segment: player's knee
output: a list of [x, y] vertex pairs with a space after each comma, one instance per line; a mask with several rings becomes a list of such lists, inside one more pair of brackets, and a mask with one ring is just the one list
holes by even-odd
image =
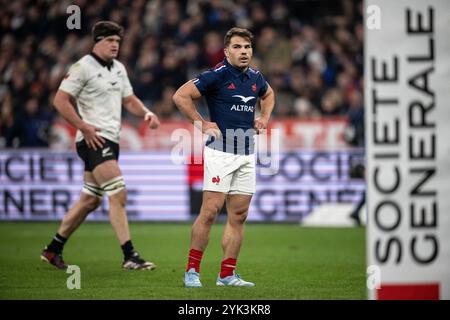
[[213, 225], [212, 224], [214, 223], [215, 219], [221, 208], [222, 207], [217, 204], [213, 203], [205, 203], [207, 204], [203, 204], [201, 209], [202, 213], [202, 219], [204, 223]]
[[202, 206], [205, 212], [214, 217], [218, 214], [221, 209], [223, 205], [223, 203], [221, 203], [218, 201], [207, 201], [207, 202], [202, 205], [204, 206]]
[[241, 224], [245, 223], [246, 220], [248, 215], [248, 210], [241, 210], [243, 211], [232, 212], [234, 213], [229, 213], [229, 218], [231, 222], [237, 224]]
[[127, 198], [127, 194], [126, 189], [123, 189], [118, 192], [110, 196], [109, 195], [109, 199], [110, 205], [120, 207], [124, 207], [126, 206]]
[[204, 223], [202, 224], [211, 225], [214, 223], [216, 215], [214, 212], [208, 211], [204, 211], [201, 217], [201, 221]]
[[93, 198], [91, 199], [97, 199], [100, 201], [103, 196], [104, 193], [101, 187], [94, 183], [90, 182], [85, 182], [82, 189], [82, 197], [81, 195], [80, 201], [84, 202], [95, 201], [89, 199]]
[[109, 197], [110, 201], [110, 202], [125, 206], [127, 195], [126, 190], [126, 186], [124, 180], [122, 176], [120, 176], [112, 179], [102, 184], [101, 187], [104, 193]]
[[125, 207], [127, 199], [127, 194], [126, 189], [122, 189], [122, 190], [110, 196], [109, 197], [110, 204], [113, 205], [121, 207]]
[[83, 203], [83, 207], [89, 212], [96, 210], [101, 203], [101, 198], [97, 197], [89, 196], [91, 197], [85, 197], [82, 202]]

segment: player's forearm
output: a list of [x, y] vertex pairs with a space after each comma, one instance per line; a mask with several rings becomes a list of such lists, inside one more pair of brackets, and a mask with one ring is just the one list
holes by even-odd
[[178, 108], [192, 123], [196, 122], [200, 122], [202, 123], [205, 121], [200, 114], [199, 114], [191, 97], [181, 95], [176, 93], [173, 97], [173, 100], [175, 104]]
[[152, 113], [151, 111], [146, 108], [140, 99], [133, 95], [133, 96], [130, 97], [125, 99], [124, 104], [125, 108], [131, 113], [139, 117], [143, 117], [148, 113]]
[[263, 117], [267, 119], [269, 119], [274, 108], [275, 103], [275, 99], [273, 90], [270, 88], [266, 95], [260, 100], [261, 112], [261, 117]]

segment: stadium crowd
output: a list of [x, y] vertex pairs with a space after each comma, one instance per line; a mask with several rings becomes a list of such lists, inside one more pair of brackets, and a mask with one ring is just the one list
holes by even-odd
[[[125, 26], [125, 35], [121, 45], [119, 58], [126, 66], [136, 94], [163, 120], [181, 118], [171, 98], [177, 87], [207, 68], [211, 68], [223, 60], [223, 35], [229, 27], [237, 26], [250, 29], [255, 34], [253, 67], [262, 71], [276, 93], [276, 106], [273, 117], [302, 119], [347, 116], [355, 134], [350, 143], [363, 146], [363, 29], [361, 1], [344, 0], [333, 2], [310, 0], [306, 1], [196, 0], [158, 0], [76, 1], [18, 0], [2, 2], [0, 10], [0, 147], [48, 147], [51, 138], [50, 129], [57, 116], [52, 104], [53, 97], [69, 66], [85, 54], [89, 53], [93, 43], [90, 34], [93, 24], [100, 20], [111, 20]], [[81, 30], [70, 30], [66, 27], [67, 7], [73, 3], [81, 8]], [[130, 121], [137, 121], [130, 114], [123, 114]], [[201, 111], [206, 114], [207, 110], [203, 104]]]

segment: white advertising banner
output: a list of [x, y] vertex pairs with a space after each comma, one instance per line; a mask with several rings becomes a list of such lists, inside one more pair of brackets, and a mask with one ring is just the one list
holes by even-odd
[[[20, 150], [0, 152], [0, 220], [60, 220], [66, 212], [78, 199], [83, 183], [84, 164], [73, 152], [31, 151]], [[121, 152], [119, 161], [127, 187], [127, 214], [131, 220], [161, 220], [165, 221], [184, 220], [189, 218], [188, 206], [189, 198], [185, 166], [174, 164], [171, 160], [170, 153], [164, 152], [159, 153], [131, 152]], [[108, 220], [108, 210], [107, 197], [103, 197], [103, 204], [94, 212], [88, 216], [87, 220]]]
[[450, 299], [450, 46], [450, 0], [367, 0], [365, 4], [365, 94], [367, 158], [368, 165], [367, 172], [368, 228], [367, 239], [368, 269], [369, 277], [367, 282], [370, 299]]
[[[363, 150], [323, 151], [301, 150], [278, 154], [278, 162], [272, 176], [262, 174], [262, 163], [257, 164], [257, 190], [253, 198], [248, 219], [252, 221], [287, 221], [300, 223], [321, 205], [337, 203], [351, 205], [356, 205], [363, 196], [365, 185], [363, 179], [352, 179], [349, 175], [350, 168], [363, 161]], [[45, 150], [0, 151], [0, 220], [60, 220], [66, 212], [77, 200], [83, 184], [83, 173], [84, 165], [74, 152], [60, 152]], [[127, 211], [130, 220], [165, 221], [185, 221], [194, 219], [198, 214], [201, 204], [203, 180], [203, 164], [175, 162], [170, 152], [135, 152], [125, 151], [120, 153], [119, 163], [125, 179], [128, 194]], [[88, 216], [88, 220], [108, 220], [108, 199], [104, 196], [102, 206]]]

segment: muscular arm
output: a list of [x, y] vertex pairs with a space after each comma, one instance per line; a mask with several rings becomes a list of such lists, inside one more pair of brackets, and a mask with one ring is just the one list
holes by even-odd
[[173, 96], [173, 100], [175, 104], [182, 113], [193, 123], [197, 121], [204, 123], [206, 121], [202, 117], [198, 112], [194, 104], [193, 100], [199, 99], [202, 95], [192, 81], [188, 81], [182, 86], [177, 90]]
[[87, 125], [79, 116], [76, 112], [74, 104], [72, 102], [72, 96], [68, 93], [62, 90], [58, 90], [55, 95], [53, 103], [55, 107], [59, 114], [73, 126], [83, 132], [83, 128]]
[[265, 95], [261, 98], [260, 102], [261, 110], [261, 117], [267, 118], [267, 120], [269, 119], [273, 110], [275, 103], [275, 97], [273, 89], [269, 86], [267, 91]]
[[53, 103], [56, 109], [62, 117], [66, 120], [72, 125], [82, 132], [84, 139], [89, 147], [95, 150], [99, 147], [100, 149], [105, 141], [101, 136], [98, 136], [96, 132], [101, 130], [83, 121], [76, 112], [74, 104], [72, 102], [72, 96], [68, 93], [62, 90], [58, 90], [54, 98]]
[[275, 104], [275, 97], [273, 89], [269, 86], [264, 96], [262, 96], [260, 100], [261, 112], [261, 116], [256, 119], [255, 120], [255, 128], [259, 133], [259, 130], [266, 129], [272, 112]]
[[151, 112], [151, 111], [147, 109], [139, 98], [137, 98], [134, 94], [127, 97], [123, 98], [123, 104], [128, 111], [135, 115], [139, 117], [144, 117], [146, 113]]
[[211, 135], [217, 138], [221, 135], [221, 133], [216, 123], [207, 121], [203, 119], [203, 118], [198, 112], [193, 101], [200, 98], [201, 94], [195, 85], [192, 81], [188, 81], [177, 90], [173, 96], [173, 100], [175, 104], [178, 108], [189, 120], [191, 122], [198, 126], [198, 125], [202, 126], [199, 129], [204, 133]]

